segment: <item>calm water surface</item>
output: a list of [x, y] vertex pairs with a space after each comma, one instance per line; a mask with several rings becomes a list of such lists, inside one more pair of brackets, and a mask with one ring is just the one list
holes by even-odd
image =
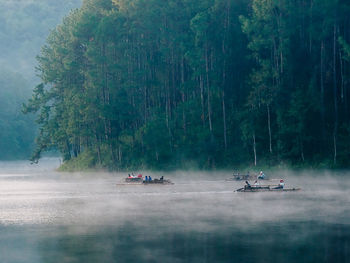
[[[27, 262], [31, 263], [52, 262], [350, 262], [350, 173], [325, 173], [317, 174], [312, 172], [294, 173], [282, 172], [269, 175], [275, 178], [285, 178], [287, 187], [302, 187], [302, 192], [280, 193], [236, 193], [232, 191], [242, 186], [242, 182], [224, 181], [230, 177], [230, 172], [203, 173], [181, 172], [162, 174], [176, 183], [169, 186], [117, 186], [125, 174], [78, 174], [61, 174], [53, 171], [59, 164], [56, 159], [46, 159], [38, 166], [32, 166], [26, 162], [0, 162], [0, 262]], [[160, 173], [152, 176], [159, 177]]]

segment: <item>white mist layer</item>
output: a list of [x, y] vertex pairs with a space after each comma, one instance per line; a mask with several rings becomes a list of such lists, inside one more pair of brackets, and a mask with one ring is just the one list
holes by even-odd
[[319, 173], [310, 171], [296, 172], [280, 171], [267, 175], [272, 178], [284, 178], [287, 187], [301, 187], [302, 191], [283, 193], [235, 193], [234, 190], [243, 186], [244, 181], [225, 181], [231, 177], [232, 172], [185, 172], [157, 173], [145, 172], [144, 175], [150, 175], [154, 178], [162, 176], [173, 181], [175, 185], [127, 185], [129, 186], [117, 185], [127, 174], [115, 173], [96, 174], [92, 173], [60, 174], [52, 170], [59, 165], [57, 159], [48, 159], [39, 166], [29, 166], [25, 163], [0, 163], [0, 225], [40, 225], [44, 224], [69, 226], [87, 226], [91, 229], [102, 225], [119, 226], [131, 224], [139, 227], [157, 224], [159, 228], [179, 228], [197, 231], [218, 229], [229, 226], [249, 229], [265, 224], [279, 224], [283, 222], [294, 222], [312, 221], [342, 224], [349, 224], [350, 183], [349, 176], [328, 172]]

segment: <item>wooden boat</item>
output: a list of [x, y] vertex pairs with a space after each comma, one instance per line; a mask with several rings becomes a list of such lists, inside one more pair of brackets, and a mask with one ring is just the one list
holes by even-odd
[[119, 184], [118, 182], [117, 185], [142, 185], [143, 180], [143, 176], [141, 174], [136, 177], [137, 176], [130, 176], [123, 179], [122, 180]]
[[287, 192], [298, 191], [302, 189], [300, 188], [277, 188], [276, 186], [272, 186], [269, 185], [265, 186], [246, 186], [243, 188], [238, 189], [234, 192]]

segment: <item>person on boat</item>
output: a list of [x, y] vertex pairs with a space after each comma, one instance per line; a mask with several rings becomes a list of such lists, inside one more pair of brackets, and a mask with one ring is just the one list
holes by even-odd
[[241, 180], [242, 179], [239, 172], [235, 173], [234, 171], [233, 173], [233, 177], [237, 180]]
[[145, 182], [149, 181], [148, 180], [148, 176], [145, 176]]
[[260, 186], [260, 184], [257, 179], [254, 183], [255, 188], [256, 187]]
[[247, 181], [245, 181], [246, 185], [243, 187], [246, 189], [251, 189], [251, 186], [249, 182]]
[[148, 178], [148, 181], [152, 181], [152, 179], [150, 175]]
[[162, 182], [164, 180], [164, 176], [161, 176], [160, 179]]
[[257, 179], [265, 179], [265, 173], [264, 175], [263, 171], [260, 171], [259, 175], [258, 175]]
[[284, 181], [285, 180], [281, 179], [279, 185], [283, 190], [285, 183], [284, 185]]
[[277, 187], [273, 188], [276, 189], [283, 189], [284, 187], [284, 181], [285, 180], [281, 179]]

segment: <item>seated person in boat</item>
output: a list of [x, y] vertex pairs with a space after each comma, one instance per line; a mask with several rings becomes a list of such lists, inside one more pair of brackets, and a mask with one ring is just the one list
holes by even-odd
[[258, 175], [257, 179], [265, 179], [265, 173], [264, 175], [263, 171], [260, 171], [259, 175]]
[[257, 179], [254, 183], [255, 188], [256, 187], [260, 186], [260, 184]]
[[245, 180], [246, 185], [243, 187], [246, 189], [251, 189], [252, 187], [247, 180], [246, 182]]
[[136, 177], [132, 172], [131, 176], [130, 174], [128, 174], [128, 178], [136, 178]]
[[164, 176], [161, 176], [160, 179], [160, 181], [163, 181], [164, 180]]
[[147, 183], [148, 179], [148, 176], [145, 176], [145, 180]]
[[284, 187], [284, 181], [285, 180], [281, 179], [279, 185], [273, 189], [283, 189]]

